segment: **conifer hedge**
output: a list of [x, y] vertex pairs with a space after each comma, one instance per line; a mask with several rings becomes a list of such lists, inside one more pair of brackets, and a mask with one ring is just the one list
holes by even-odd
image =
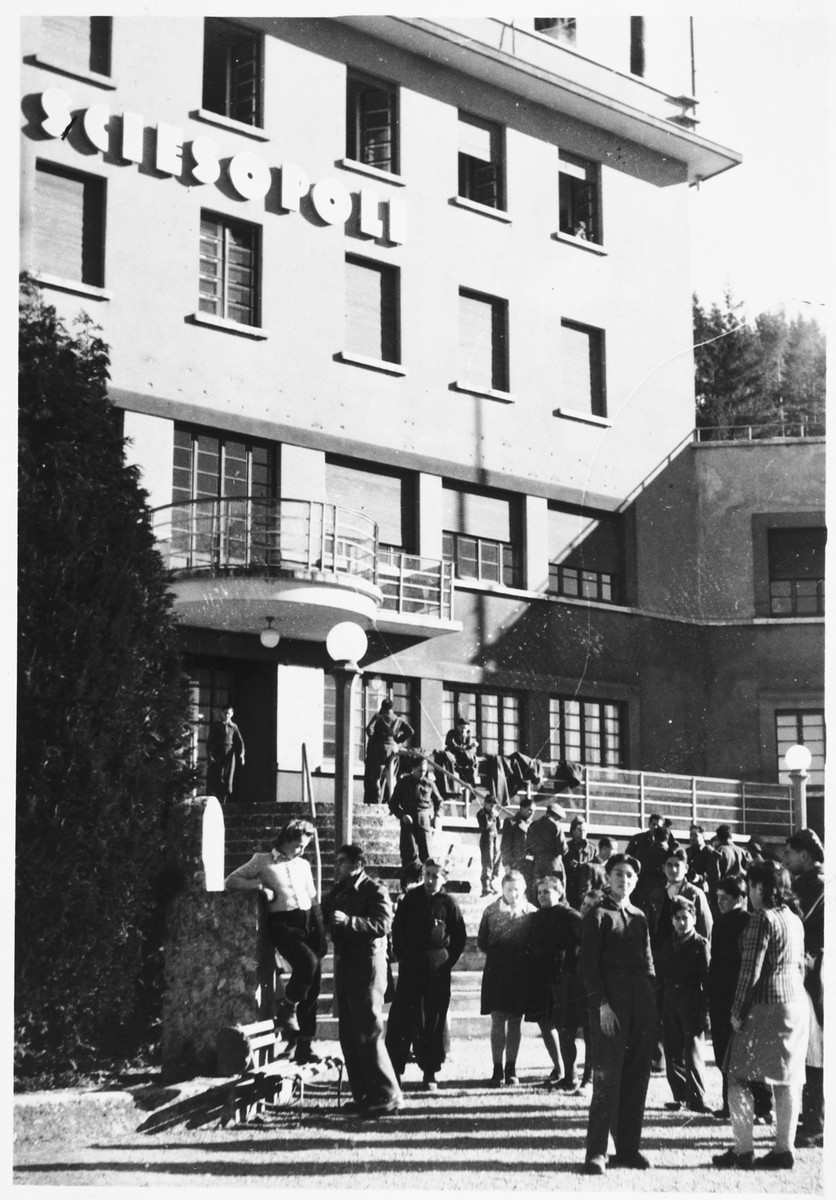
[[109, 352], [88, 319], [82, 318], [71, 333], [25, 277], [21, 289], [19, 341], [19, 604], [16, 827], [15, 1062], [17, 1080], [61, 1083], [106, 1062], [124, 1060], [148, 1042], [158, 1008], [164, 828], [167, 810], [190, 784], [186, 755], [187, 694], [162, 562], [154, 547], [149, 510], [135, 467], [126, 464], [120, 423], [108, 397]]

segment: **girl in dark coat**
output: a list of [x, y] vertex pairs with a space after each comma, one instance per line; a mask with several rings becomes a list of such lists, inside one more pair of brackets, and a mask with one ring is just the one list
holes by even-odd
[[486, 907], [483, 913], [477, 937], [477, 946], [486, 956], [481, 992], [481, 1014], [491, 1014], [491, 1045], [493, 1061], [493, 1073], [490, 1083], [494, 1086], [517, 1085], [516, 1060], [521, 1038], [521, 1024], [526, 997], [527, 959], [533, 916], [537, 910], [525, 898], [525, 881], [520, 871], [509, 871], [502, 879], [502, 896]]
[[564, 971], [569, 964], [573, 971], [580, 944], [581, 916], [565, 903], [562, 881], [552, 874], [538, 881], [537, 897], [540, 907], [533, 917], [531, 933], [525, 1020], [536, 1021], [554, 1069], [544, 1082], [557, 1084], [565, 1074], [558, 1034], [567, 1024], [567, 1016], [577, 1025], [575, 1006], [570, 1002], [573, 1012], [567, 1015], [567, 999], [563, 984]]

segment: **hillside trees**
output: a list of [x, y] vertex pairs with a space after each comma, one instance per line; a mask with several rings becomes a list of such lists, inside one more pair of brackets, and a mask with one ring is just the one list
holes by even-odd
[[797, 436], [800, 432], [824, 433], [826, 336], [815, 321], [798, 316], [789, 321], [783, 312], [759, 314], [753, 322], [747, 320], [742, 304], [727, 292], [722, 303], [704, 308], [695, 295], [693, 299], [695, 362], [698, 428], [727, 436], [729, 429], [751, 427], [754, 436]]

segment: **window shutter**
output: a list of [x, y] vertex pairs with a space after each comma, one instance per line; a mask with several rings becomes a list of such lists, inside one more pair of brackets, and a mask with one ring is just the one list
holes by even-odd
[[485, 163], [490, 163], [494, 160], [492, 128], [483, 123], [478, 123], [460, 114], [459, 123], [459, 149], [461, 153]]
[[820, 527], [801, 527], [768, 530], [769, 575], [771, 579], [824, 579], [825, 548], [826, 530]]
[[346, 341], [348, 351], [386, 361], [397, 361], [397, 316], [395, 276], [392, 272], [375, 264], [346, 259]]
[[38, 269], [70, 279], [98, 286], [103, 285], [103, 181], [54, 170], [39, 164], [36, 179], [36, 261]]
[[469, 535], [508, 543], [512, 541], [513, 515], [512, 498], [485, 494], [445, 484], [443, 490], [443, 528], [449, 532]]
[[493, 334], [494, 323], [492, 303], [488, 300], [463, 293], [460, 297], [460, 337], [459, 376], [460, 382], [467, 382], [486, 389], [492, 388], [494, 375]]
[[556, 564], [582, 565], [585, 569], [614, 574], [619, 574], [620, 554], [620, 520], [616, 515], [575, 512], [549, 507], [548, 515], [549, 561]]
[[86, 72], [91, 69], [91, 18], [84, 16], [43, 16], [41, 20], [41, 52], [43, 56], [71, 68]]
[[411, 550], [413, 541], [411, 526], [413, 507], [411, 477], [397, 472], [384, 472], [348, 464], [343, 461], [326, 459], [326, 491], [328, 502], [366, 515], [377, 523], [379, 540], [383, 544]]
[[560, 404], [586, 412], [592, 412], [592, 377], [590, 336], [589, 331], [564, 324], [561, 333], [561, 375]]

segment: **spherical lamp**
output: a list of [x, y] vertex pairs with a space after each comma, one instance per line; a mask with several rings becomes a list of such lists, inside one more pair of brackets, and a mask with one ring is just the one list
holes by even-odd
[[368, 639], [363, 629], [356, 623], [349, 621], [337, 623], [329, 632], [326, 638], [326, 649], [332, 660], [336, 662], [342, 662], [357, 663], [366, 652], [368, 645]]
[[271, 615], [265, 618], [267, 624], [260, 634], [260, 643], [267, 649], [274, 649], [278, 646], [280, 639], [279, 633], [271, 626], [274, 619]]
[[812, 760], [812, 755], [809, 749], [805, 746], [801, 744], [793, 744], [786, 752], [784, 758], [787, 769], [791, 772], [805, 772], [810, 767]]

